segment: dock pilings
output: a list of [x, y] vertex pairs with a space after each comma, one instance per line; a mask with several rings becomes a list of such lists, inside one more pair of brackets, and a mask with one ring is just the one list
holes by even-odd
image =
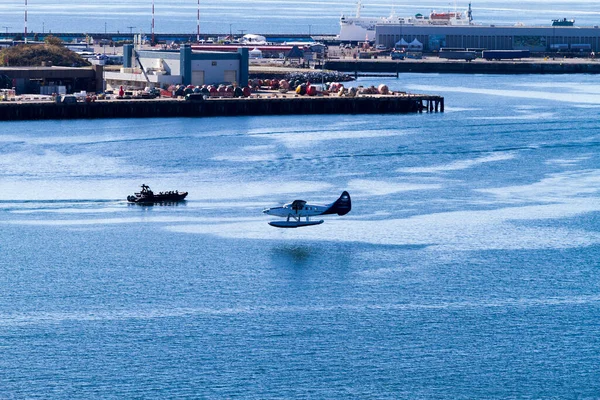
[[439, 96], [426, 96], [419, 99], [418, 104], [418, 112], [421, 113], [426, 112], [433, 113], [444, 112], [444, 98]]
[[198, 101], [188, 101], [177, 99], [135, 100], [112, 100], [87, 103], [66, 104], [50, 102], [0, 102], [0, 121], [21, 120], [72, 119], [125, 118], [190, 117], [206, 117], [260, 115], [342, 114], [378, 114], [428, 112], [443, 112], [443, 97], [429, 95], [399, 94], [389, 95], [359, 95], [355, 97], [322, 96], [318, 97], [286, 97], [275, 95], [271, 96], [244, 98], [214, 98]]

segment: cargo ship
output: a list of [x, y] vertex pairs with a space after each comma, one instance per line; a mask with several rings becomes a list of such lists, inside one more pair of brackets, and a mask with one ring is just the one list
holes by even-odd
[[410, 51], [410, 44], [420, 52], [435, 53], [445, 48], [480, 51], [485, 50], [527, 50], [533, 53], [548, 55], [559, 52], [561, 57], [594, 57], [600, 49], [600, 30], [597, 25], [591, 26], [575, 26], [575, 20], [565, 18], [552, 20], [550, 24], [543, 25], [505, 24], [498, 25], [474, 23], [471, 3], [465, 11], [458, 11], [455, 2], [454, 9], [443, 12], [432, 12], [426, 16], [419, 14], [409, 17], [397, 17], [392, 9], [390, 17], [360, 17], [362, 5], [359, 0], [355, 16], [349, 17], [342, 15], [340, 22], [340, 34], [335, 38], [340, 42], [361, 43], [367, 41], [377, 48], [388, 49], [408, 47]]
[[566, 18], [560, 19], [562, 20], [556, 19], [552, 20], [552, 26], [574, 26], [575, 21], [574, 19], [568, 20]]
[[472, 25], [472, 12], [470, 2], [467, 10], [463, 12], [457, 10], [444, 12], [431, 12], [427, 17], [420, 13], [413, 16], [404, 17], [396, 15], [393, 9], [389, 17], [361, 17], [362, 1], [357, 1], [356, 16], [348, 16], [342, 15], [340, 19], [340, 32], [336, 39], [343, 42], [354, 42], [375, 41], [375, 29], [376, 25], [397, 25], [420, 26], [465, 26]]

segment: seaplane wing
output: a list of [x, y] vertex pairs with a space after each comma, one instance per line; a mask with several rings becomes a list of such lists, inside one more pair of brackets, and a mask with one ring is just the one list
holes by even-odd
[[310, 204], [303, 200], [297, 200], [279, 207], [268, 208], [262, 211], [263, 213], [287, 219], [284, 221], [270, 221], [269, 225], [280, 228], [294, 228], [306, 226], [318, 225], [324, 222], [323, 220], [309, 220], [312, 217], [335, 214], [342, 216], [351, 211], [351, 199], [348, 192], [344, 191], [336, 201], [327, 205], [318, 205]]

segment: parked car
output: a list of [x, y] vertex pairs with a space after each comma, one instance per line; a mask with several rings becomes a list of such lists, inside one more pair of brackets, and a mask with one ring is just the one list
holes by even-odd
[[405, 58], [405, 54], [404, 52], [394, 51], [390, 53], [392, 61], [393, 60], [402, 60]]
[[64, 95], [66, 96], [62, 96], [61, 102], [64, 104], [76, 104], [77, 102], [77, 97], [73, 95]]
[[206, 95], [202, 93], [191, 93], [185, 95], [185, 100], [188, 101], [202, 101], [204, 100]]

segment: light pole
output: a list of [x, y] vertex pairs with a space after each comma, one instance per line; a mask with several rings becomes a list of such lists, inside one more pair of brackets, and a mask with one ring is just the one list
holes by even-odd
[[104, 32], [106, 36], [107, 33], [107, 24], [105, 21], [104, 26]]
[[200, 0], [198, 0], [197, 11], [197, 34], [196, 41], [199, 42], [200, 42]]
[[130, 32], [131, 35], [133, 30], [133, 29], [137, 27], [134, 26], [130, 26], [126, 27], [129, 28]]
[[155, 5], [154, 0], [152, 0], [152, 12], [151, 31], [151, 45], [154, 46], [155, 40]]
[[28, 19], [28, 4], [27, 0], [25, 0], [25, 5], [24, 24], [24, 39], [26, 44], [27, 42], [27, 37], [28, 31], [27, 27]]
[[232, 31], [232, 25], [234, 24], [230, 23], [229, 26], [230, 30], [229, 28], [229, 38], [231, 42], [233, 40]]
[[12, 27], [9, 26], [3, 26], [3, 29], [4, 27], [6, 31], [6, 35], [8, 35], [8, 29]]
[[311, 35], [311, 26], [313, 25], [309, 24], [308, 27], [309, 27], [308, 34], [310, 38]]
[[42, 24], [43, 26], [42, 33], [45, 34], [45, 23], [43, 20]]

